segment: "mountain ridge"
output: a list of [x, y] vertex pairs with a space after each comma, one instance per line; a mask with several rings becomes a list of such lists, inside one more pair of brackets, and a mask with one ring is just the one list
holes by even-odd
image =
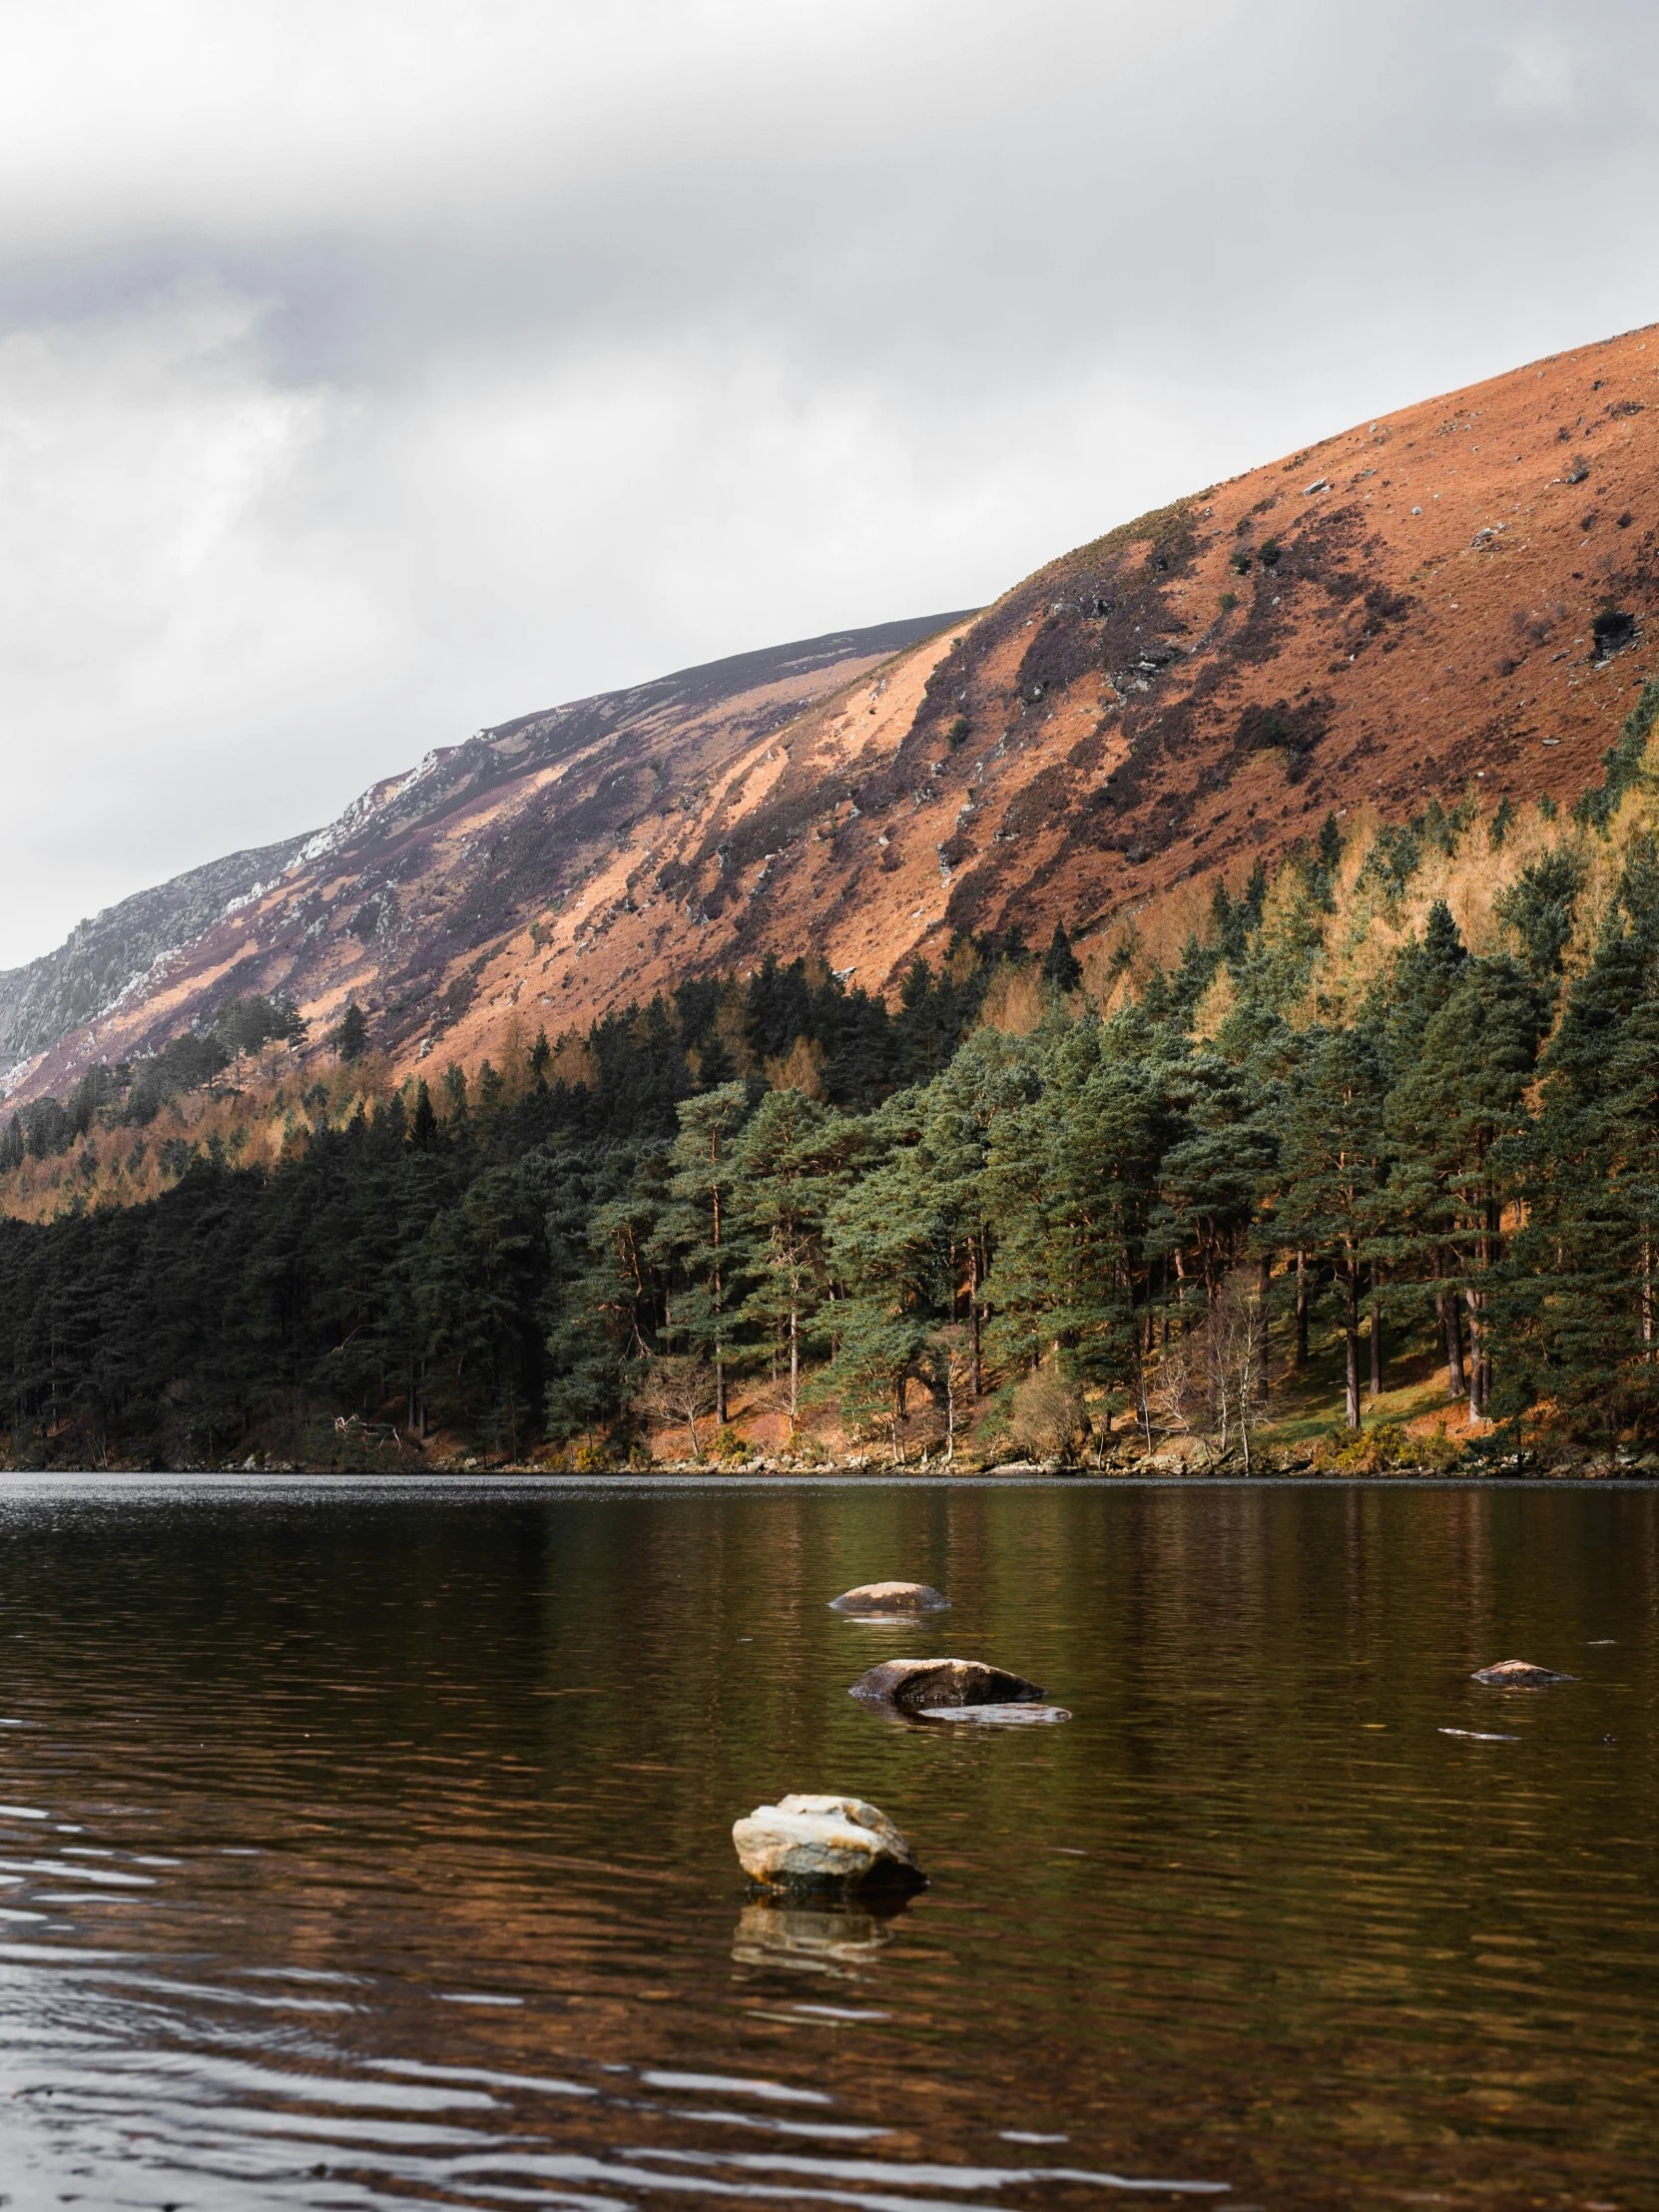
[[[776, 721], [827, 682], [833, 684], [959, 616], [937, 615], [830, 632], [777, 647], [749, 651], [485, 727], [454, 746], [432, 749], [411, 769], [377, 780], [320, 830], [224, 856], [115, 903], [77, 926], [60, 947], [0, 976], [0, 1084], [21, 1104], [96, 1059], [148, 1051], [225, 996], [224, 979], [250, 964], [246, 947], [227, 964], [212, 946], [193, 974], [186, 959], [251, 907], [293, 895], [294, 880], [359, 846], [364, 871], [401, 835], [416, 831], [462, 794], [476, 801], [568, 761], [585, 746], [656, 720], [717, 721], [724, 710], [739, 723]], [[293, 980], [279, 954], [243, 986], [280, 990]], [[385, 911], [370, 883], [352, 915], [377, 926]]]
[[1490, 805], [1569, 801], [1590, 786], [1652, 659], [1659, 534], [1654, 493], [1659, 354], [1651, 327], [1576, 348], [1352, 427], [1127, 523], [1043, 566], [983, 610], [811, 640], [512, 720], [385, 781], [306, 844], [304, 856], [165, 958], [146, 984], [12, 1071], [17, 1098], [68, 1085], [90, 1061], [148, 1051], [240, 989], [289, 993], [317, 1026], [355, 997], [396, 1069], [431, 1054], [475, 1060], [510, 1020], [565, 1031], [694, 974], [810, 951], [870, 990], [888, 989], [918, 954], [936, 966], [957, 931], [1100, 929], [1192, 878], [1235, 879], [1297, 847], [1321, 816], [1367, 809], [1389, 821], [1473, 789]]

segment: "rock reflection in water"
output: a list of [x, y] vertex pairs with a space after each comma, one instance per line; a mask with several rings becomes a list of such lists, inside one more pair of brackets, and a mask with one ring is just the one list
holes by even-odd
[[907, 1899], [889, 1894], [852, 1901], [756, 1900], [742, 1908], [734, 1935], [733, 1958], [742, 1964], [776, 1966], [848, 1978], [872, 1963], [896, 1933], [894, 1924], [905, 1909]]
[[924, 1707], [913, 1710], [876, 1698], [857, 1697], [855, 1701], [862, 1714], [905, 1730], [928, 1731], [940, 1722], [974, 1723], [987, 1727], [1031, 1728], [1054, 1725], [1072, 1720], [1071, 1710], [1047, 1703], [1026, 1702]]

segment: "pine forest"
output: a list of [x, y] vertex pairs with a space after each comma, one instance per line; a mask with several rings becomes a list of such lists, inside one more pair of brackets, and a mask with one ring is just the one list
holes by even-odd
[[552, 1043], [512, 1026], [495, 1058], [394, 1082], [355, 1006], [319, 1053], [289, 1006], [243, 998], [152, 1061], [91, 1071], [68, 1100], [37, 1100], [0, 1137], [0, 1430], [7, 1464], [104, 1466], [824, 1463], [1364, 1469], [1643, 1464], [1659, 1434], [1659, 817], [1646, 752], [1659, 701], [1651, 683], [1574, 815], [1434, 803], [1403, 826], [1331, 816], [1284, 867], [1195, 899], [1163, 956], [1133, 919], [956, 941], [935, 968], [917, 960], [891, 1008], [804, 960], [703, 977]]

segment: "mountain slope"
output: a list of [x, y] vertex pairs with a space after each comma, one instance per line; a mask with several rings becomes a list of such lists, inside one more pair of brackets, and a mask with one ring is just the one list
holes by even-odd
[[445, 1050], [477, 1051], [518, 1003], [558, 1027], [702, 968], [813, 950], [874, 989], [891, 982], [918, 950], [936, 958], [955, 929], [1080, 927], [1135, 908], [1182, 878], [1219, 871], [1235, 882], [1259, 855], [1271, 863], [1332, 810], [1369, 805], [1395, 820], [1475, 783], [1491, 800], [1573, 799], [1590, 782], [1654, 656], [1650, 621], [1659, 592], [1659, 502], [1655, 496], [1659, 344], [1639, 331], [1366, 424], [1118, 529], [1041, 570], [979, 616], [753, 745], [702, 800], [648, 815], [574, 898], [479, 967], [475, 1007]]
[[297, 839], [226, 856], [132, 896], [78, 924], [61, 947], [17, 969], [0, 972], [0, 1069], [10, 1068], [40, 1053], [126, 996], [141, 997], [158, 962], [202, 935], [236, 902], [280, 873], [301, 841]]
[[322, 1019], [354, 993], [373, 1009], [381, 1038], [401, 1038], [464, 1014], [469, 999], [468, 962], [589, 869], [655, 799], [721, 775], [732, 757], [791, 720], [805, 703], [840, 686], [953, 619], [935, 615], [826, 636], [735, 657], [519, 719], [430, 754], [409, 773], [377, 783], [325, 830], [291, 842], [233, 855], [130, 898], [79, 925], [60, 949], [0, 978], [0, 1065], [18, 1102], [70, 1084], [86, 1064], [149, 1052], [236, 992], [287, 993]]
[[1589, 784], [1654, 658], [1652, 620], [1659, 593], [1659, 334], [1637, 330], [1365, 424], [1122, 527], [1042, 569], [977, 617], [906, 624], [726, 663], [491, 730], [373, 793], [295, 857], [280, 880], [200, 935], [100, 1020], [64, 1037], [27, 1069], [19, 1092], [62, 1087], [89, 1058], [127, 1056], [186, 1024], [233, 989], [288, 990], [324, 1021], [354, 994], [397, 1064], [477, 1054], [512, 1015], [555, 1032], [693, 972], [811, 951], [874, 989], [963, 928], [1086, 926], [1134, 909], [1176, 881], [1278, 858], [1326, 814], [1367, 804], [1395, 821], [1475, 784], [1491, 801], [1572, 800]]

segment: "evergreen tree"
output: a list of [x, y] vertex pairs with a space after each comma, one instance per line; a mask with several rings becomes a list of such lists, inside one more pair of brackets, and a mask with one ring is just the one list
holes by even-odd
[[1467, 1381], [1470, 1421], [1484, 1415], [1494, 1380], [1493, 1346], [1485, 1323], [1504, 1250], [1503, 1213], [1514, 1187], [1515, 1145], [1525, 1132], [1525, 1093], [1534, 1070], [1541, 1019], [1539, 994], [1513, 960], [1467, 961], [1457, 986], [1424, 1028], [1416, 1062], [1397, 1084], [1388, 1099], [1388, 1132], [1401, 1156], [1390, 1199], [1395, 1249], [1407, 1257], [1417, 1280], [1435, 1291], [1460, 1293], [1466, 1308], [1470, 1342]]
[[844, 1419], [886, 1428], [895, 1456], [903, 1458], [909, 1383], [916, 1378], [948, 1294], [950, 1233], [922, 1145], [917, 1095], [905, 1092], [869, 1116], [866, 1133], [868, 1167], [832, 1207], [828, 1224], [829, 1258], [840, 1294], [834, 1311], [838, 1346], [825, 1381], [840, 1395]]
[[1074, 991], [1081, 985], [1083, 972], [1062, 921], [1057, 918], [1050, 944], [1044, 957], [1041, 971], [1044, 980], [1064, 994]]
[[337, 1057], [342, 1064], [351, 1064], [361, 1059], [367, 1049], [368, 1027], [366, 1016], [355, 1001], [350, 1001], [334, 1034]]
[[1523, 868], [1517, 882], [1497, 894], [1492, 907], [1497, 920], [1513, 929], [1520, 942], [1522, 959], [1536, 984], [1552, 987], [1562, 974], [1564, 951], [1571, 938], [1576, 901], [1585, 879], [1582, 864], [1571, 852], [1557, 848]]
[[799, 1420], [802, 1352], [829, 1285], [825, 1242], [828, 1213], [846, 1182], [847, 1155], [855, 1132], [841, 1115], [792, 1089], [768, 1093], [735, 1141], [732, 1222], [753, 1255], [754, 1284], [738, 1309], [738, 1319], [785, 1339], [789, 1365], [788, 1418], [792, 1438]]
[[1178, 1123], [1155, 1066], [1109, 1055], [1099, 1027], [1087, 1027], [1059, 1041], [1045, 1057], [1043, 1086], [1028, 1102], [999, 1118], [991, 1128], [986, 1179], [994, 1209], [997, 1261], [992, 1283], [999, 1349], [1016, 1372], [1033, 1372], [1046, 1356], [1079, 1383], [1129, 1389], [1142, 1419], [1146, 1419], [1142, 1328], [1151, 1292], [1146, 1239], [1159, 1198], [1159, 1162]]
[[1241, 964], [1246, 956], [1248, 945], [1246, 910], [1242, 899], [1236, 906], [1230, 897], [1224, 879], [1218, 876], [1212, 895], [1209, 922], [1220, 957], [1233, 966]]
[[1375, 1050], [1358, 1030], [1330, 1031], [1317, 1046], [1284, 1120], [1280, 1186], [1273, 1210], [1274, 1233], [1283, 1248], [1308, 1254], [1330, 1266], [1339, 1290], [1345, 1351], [1345, 1414], [1350, 1429], [1361, 1427], [1359, 1346], [1360, 1292], [1380, 1225], [1380, 1200], [1386, 1173], [1386, 1148], [1383, 1131], [1384, 1075]]
[[727, 1383], [751, 1251], [734, 1203], [740, 1171], [736, 1142], [751, 1112], [751, 1094], [745, 1082], [733, 1081], [680, 1102], [679, 1131], [670, 1149], [669, 1203], [659, 1220], [652, 1253], [671, 1262], [685, 1286], [675, 1296], [672, 1316], [664, 1324], [664, 1335], [711, 1364], [715, 1375], [715, 1418], [722, 1427], [728, 1419]]

